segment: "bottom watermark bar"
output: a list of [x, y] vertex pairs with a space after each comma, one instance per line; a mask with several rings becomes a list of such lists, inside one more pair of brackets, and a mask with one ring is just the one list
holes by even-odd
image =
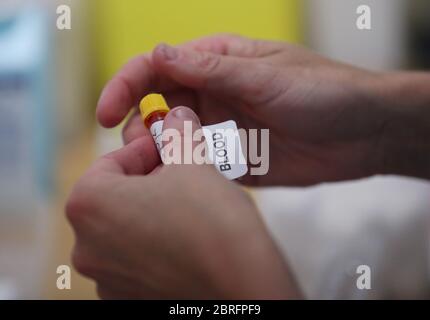
[[319, 319], [324, 315], [330, 316], [330, 318], [338, 316], [344, 318], [359, 313], [364, 320], [368, 316], [373, 318], [378, 315], [386, 317], [391, 314], [410, 318], [415, 311], [422, 314], [430, 308], [430, 301], [298, 301], [196, 301], [171, 300], [149, 301], [49, 301], [0, 301], [0, 307], [4, 316], [9, 311], [15, 316], [29, 314], [32, 318], [39, 312], [45, 316], [51, 314], [57, 318], [67, 317], [73, 319], [79, 317], [94, 317], [98, 319], [105, 315], [112, 319], [227, 319], [286, 319], [301, 318], [316, 315]]

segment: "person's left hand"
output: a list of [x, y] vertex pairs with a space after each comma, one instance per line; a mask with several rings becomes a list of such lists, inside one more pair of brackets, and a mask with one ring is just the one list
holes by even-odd
[[[250, 198], [238, 185], [225, 179], [211, 165], [173, 165], [160, 167], [157, 152], [150, 136], [145, 136], [132, 142], [121, 149], [99, 159], [88, 171], [76, 185], [67, 204], [66, 213], [75, 231], [76, 243], [73, 254], [73, 263], [79, 272], [96, 281], [99, 297], [104, 298], [289, 298], [298, 296], [298, 291], [281, 256], [266, 229], [258, 211]], [[180, 107], [170, 112], [165, 120], [164, 128], [181, 128], [184, 120], [192, 120], [194, 130], [200, 125], [191, 109]]]

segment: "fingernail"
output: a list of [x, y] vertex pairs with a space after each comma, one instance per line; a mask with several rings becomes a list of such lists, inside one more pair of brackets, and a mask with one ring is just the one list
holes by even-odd
[[197, 123], [200, 123], [200, 121], [198, 117], [190, 108], [181, 106], [173, 109], [170, 111], [172, 112], [174, 117], [181, 120], [190, 120]]
[[166, 60], [175, 60], [178, 56], [178, 50], [175, 48], [166, 44], [162, 44], [160, 48], [161, 51], [163, 55]]

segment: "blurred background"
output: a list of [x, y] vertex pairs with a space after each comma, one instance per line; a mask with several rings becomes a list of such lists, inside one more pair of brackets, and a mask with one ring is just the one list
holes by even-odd
[[[121, 145], [120, 128], [109, 130], [99, 128], [94, 117], [95, 105], [103, 85], [129, 58], [151, 49], [159, 42], [175, 44], [201, 36], [222, 32], [230, 32], [252, 37], [301, 43], [335, 59], [378, 70], [415, 68], [424, 69], [430, 67], [430, 2], [425, 0], [278, 0], [218, 1], [65, 0], [1, 0], [0, 5], [0, 299], [24, 298], [59, 299], [96, 299], [94, 284], [72, 271], [72, 290], [57, 290], [58, 265], [70, 265], [70, 254], [73, 244], [73, 234], [64, 217], [64, 204], [73, 184], [96, 157]], [[254, 194], [271, 232], [293, 268], [307, 297], [324, 299], [419, 298], [430, 297], [429, 202], [430, 184], [423, 181], [397, 177], [375, 177], [359, 181], [326, 185], [306, 189], [290, 188], [274, 188], [255, 190]], [[363, 3], [372, 8], [372, 31], [359, 31], [356, 27], [356, 8]], [[368, 264], [372, 270], [372, 290], [358, 290], [355, 285], [357, 265]], [[72, 15], [72, 30], [58, 30], [56, 26], [56, 8], [62, 4], [70, 6]]]

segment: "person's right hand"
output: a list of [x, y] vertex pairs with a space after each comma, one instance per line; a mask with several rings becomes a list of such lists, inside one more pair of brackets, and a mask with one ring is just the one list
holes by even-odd
[[[222, 35], [194, 41], [178, 47], [159, 45], [154, 51], [131, 60], [106, 86], [99, 101], [97, 113], [99, 122], [106, 127], [116, 126], [146, 93], [159, 92], [166, 96], [170, 106], [189, 105], [196, 111], [203, 125], [234, 119], [241, 128], [270, 128], [270, 165], [268, 174], [264, 176], [249, 176], [243, 182], [255, 185], [309, 185], [321, 182], [360, 178], [384, 172], [384, 132], [388, 126], [382, 102], [384, 75], [363, 70], [329, 60], [300, 47], [284, 43], [254, 40], [228, 35]], [[125, 144], [147, 133], [137, 113], [126, 126], [123, 134]]]

